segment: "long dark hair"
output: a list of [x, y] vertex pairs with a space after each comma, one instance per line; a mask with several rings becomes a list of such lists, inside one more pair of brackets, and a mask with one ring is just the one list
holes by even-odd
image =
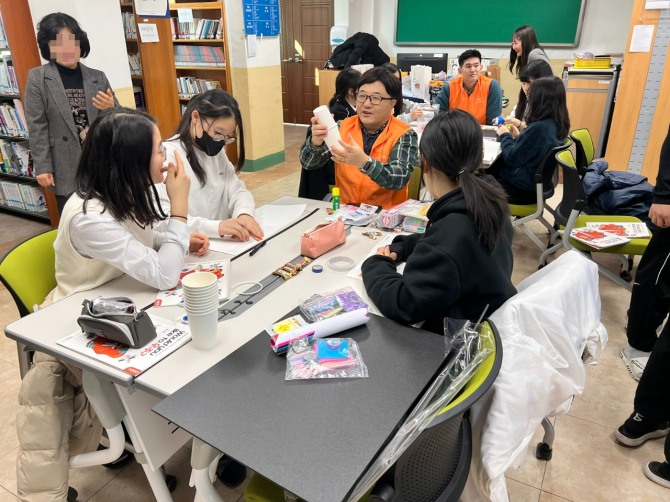
[[529, 92], [528, 103], [529, 110], [526, 122], [529, 124], [533, 122], [549, 118], [553, 119], [557, 126], [557, 136], [559, 140], [563, 140], [567, 137], [570, 127], [569, 115], [566, 102], [566, 94], [564, 85], [562, 80], [555, 76], [551, 76], [538, 79], [534, 81]]
[[[521, 41], [522, 49], [522, 53], [519, 58], [514, 50], [515, 49], [510, 49], [510, 60], [508, 66], [510, 72], [515, 73], [519, 75], [520, 70], [524, 68], [528, 62], [528, 54], [536, 48], [542, 48], [537, 39], [536, 33], [531, 25], [523, 25], [515, 30], [512, 36], [512, 40], [517, 39]], [[514, 68], [516, 62], [516, 70]]]
[[459, 109], [454, 109], [439, 113], [427, 124], [421, 139], [420, 148], [422, 162], [444, 173], [452, 182], [459, 183], [465, 200], [468, 215], [472, 218], [479, 235], [479, 240], [490, 252], [494, 250], [503, 232], [505, 219], [510, 216], [505, 192], [493, 178], [484, 174], [482, 166], [483, 150], [483, 140], [481, 126], [471, 114]]
[[[524, 83], [531, 83], [540, 78], [553, 76], [553, 71], [549, 63], [543, 60], [534, 60], [527, 64], [519, 73], [519, 80]], [[526, 111], [527, 101], [526, 93], [521, 88], [518, 101], [515, 111], [515, 117], [520, 120], [522, 120]]]
[[339, 100], [345, 100], [348, 93], [351, 90], [355, 92], [358, 81], [362, 74], [357, 70], [352, 68], [346, 68], [348, 69], [341, 70], [335, 81], [335, 93], [329, 102], [327, 107], [331, 108]]
[[88, 131], [82, 150], [76, 177], [76, 193], [84, 200], [83, 209], [86, 213], [87, 202], [92, 199], [99, 199], [117, 221], [132, 220], [141, 225], [165, 219], [166, 216], [158, 203], [158, 195], [151, 175], [150, 168], [154, 147], [155, 119], [146, 113], [132, 109], [116, 107], [100, 112]]
[[357, 93], [362, 86], [376, 82], [381, 82], [389, 96], [396, 101], [394, 108], [394, 115], [399, 115], [404, 110], [404, 104], [402, 94], [402, 85], [400, 80], [386, 68], [380, 66], [378, 67], [374, 67], [363, 73], [357, 84], [356, 89]]
[[[238, 103], [233, 96], [220, 89], [212, 89], [191, 98], [181, 118], [175, 134], [180, 140], [186, 152], [187, 158], [201, 186], [206, 184], [206, 174], [196, 156], [194, 140], [191, 135], [191, 116], [193, 111], [197, 111], [202, 118], [215, 120], [219, 118], [233, 118], [237, 125], [238, 162], [234, 169], [237, 174], [243, 166], [245, 159], [244, 132], [241, 114]], [[202, 134], [208, 134], [204, 130]]]
[[87, 57], [90, 51], [90, 43], [86, 33], [75, 19], [67, 14], [58, 12], [45, 15], [37, 25], [37, 41], [40, 53], [45, 60], [51, 61], [51, 51], [48, 43], [56, 40], [58, 34], [63, 28], [67, 28], [72, 32], [80, 47], [80, 57], [83, 58]]

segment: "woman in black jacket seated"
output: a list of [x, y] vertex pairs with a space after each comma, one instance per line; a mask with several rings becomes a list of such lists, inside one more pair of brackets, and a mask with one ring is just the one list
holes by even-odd
[[335, 81], [335, 93], [329, 102], [328, 106], [336, 122], [356, 114], [356, 98], [357, 84], [361, 74], [357, 69], [349, 68], [344, 70], [340, 71]]
[[499, 181], [507, 193], [509, 202], [513, 204], [532, 204], [537, 201], [534, 174], [546, 156], [554, 148], [562, 144], [569, 132], [570, 124], [563, 81], [556, 76], [535, 79], [530, 87], [527, 106], [529, 110], [526, 121], [527, 127], [522, 133], [513, 125], [501, 125], [497, 131], [501, 145], [501, 153], [487, 171]]
[[[429, 221], [425, 233], [396, 237], [390, 246], [382, 247], [362, 264], [362, 278], [369, 296], [384, 316], [406, 324], [412, 324], [424, 321], [423, 329], [443, 334], [443, 317], [477, 320], [485, 309], [487, 316], [517, 292], [511, 282], [513, 260], [511, 245], [513, 234], [504, 191], [493, 178], [484, 174], [482, 168], [482, 132], [480, 124], [467, 112], [456, 109], [438, 114], [427, 126], [422, 136], [420, 147], [424, 183], [435, 200], [427, 214]], [[406, 261], [404, 275], [397, 273], [396, 262]]]

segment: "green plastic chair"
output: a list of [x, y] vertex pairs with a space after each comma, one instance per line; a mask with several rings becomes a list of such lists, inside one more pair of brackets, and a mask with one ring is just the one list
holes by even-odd
[[408, 198], [411, 199], [420, 200], [420, 193], [422, 177], [422, 170], [420, 166], [415, 166], [412, 172], [410, 179], [408, 183]]
[[[482, 338], [483, 346], [493, 349], [458, 395], [432, 421], [376, 484], [369, 494], [362, 498], [361, 502], [373, 501], [377, 502], [390, 501], [399, 502], [407, 500], [446, 501], [458, 501], [468, 477], [472, 454], [472, 441], [468, 410], [489, 390], [500, 370], [503, 355], [501, 338], [492, 322], [485, 321], [479, 326], [479, 332], [490, 336]], [[245, 490], [245, 502], [284, 502], [284, 489], [256, 473], [250, 480]]]
[[598, 264], [599, 272], [631, 292], [632, 288], [630, 273], [633, 265], [633, 257], [642, 255], [646, 249], [650, 239], [646, 238], [632, 239], [628, 243], [604, 249], [595, 249], [574, 239], [564, 237], [570, 235], [573, 229], [586, 226], [588, 222], [643, 223], [640, 219], [632, 216], [608, 215], [589, 215], [581, 214], [585, 201], [585, 196], [575, 160], [571, 152], [567, 150], [556, 154], [556, 158], [563, 175], [563, 198], [556, 210], [555, 218], [563, 235], [562, 242], [556, 243], [557, 237], [552, 241], [551, 246], [540, 257], [540, 266], [544, 265], [548, 256], [556, 252], [562, 246], [568, 249], [574, 249], [583, 253], [590, 258], [592, 253], [603, 253], [617, 255], [623, 265], [618, 275], [602, 265]]
[[[43, 302], [48, 294], [56, 287], [55, 268], [55, 253], [53, 245], [57, 234], [57, 229], [52, 229], [32, 237], [17, 245], [6, 254], [0, 262], [0, 279], [12, 296], [15, 302], [21, 317], [29, 315], [39, 305]], [[22, 379], [30, 367], [32, 355], [23, 344], [17, 343], [19, 367]]]
[[556, 232], [554, 228], [544, 217], [544, 210], [547, 209], [552, 215], [555, 210], [546, 204], [546, 200], [553, 195], [555, 186], [558, 181], [556, 174], [556, 162], [555, 157], [556, 153], [568, 149], [573, 142], [567, 137], [562, 144], [554, 148], [547, 154], [538, 168], [534, 176], [534, 180], [536, 184], [536, 203], [523, 205], [517, 204], [509, 204], [510, 215], [514, 218], [511, 226], [520, 228], [540, 250], [544, 251], [547, 247], [526, 224], [536, 220], [540, 222], [548, 231], [551, 239], [555, 236]]
[[570, 137], [576, 145], [576, 167], [580, 177], [583, 177], [591, 163], [593, 162], [595, 154], [595, 149], [592, 137], [587, 127], [570, 132]]

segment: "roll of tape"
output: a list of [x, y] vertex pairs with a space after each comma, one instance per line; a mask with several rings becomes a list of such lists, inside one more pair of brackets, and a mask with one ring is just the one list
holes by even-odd
[[312, 271], [315, 273], [319, 273], [323, 272], [323, 266], [319, 265], [313, 265], [312, 267]]
[[330, 268], [335, 271], [347, 271], [353, 268], [355, 264], [354, 260], [352, 258], [345, 256], [336, 256], [328, 260], [329, 269]]

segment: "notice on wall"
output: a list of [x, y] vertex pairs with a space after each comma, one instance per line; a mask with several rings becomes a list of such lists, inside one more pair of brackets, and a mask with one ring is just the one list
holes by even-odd
[[657, 1], [647, 0], [645, 4], [645, 9], [649, 10], [656, 9], [669, 9], [670, 7], [670, 1]]
[[143, 43], [155, 43], [159, 42], [159, 37], [157, 27], [154, 23], [138, 23], [138, 29], [140, 37], [140, 41]]
[[634, 25], [629, 51], [632, 52], [650, 52], [654, 33], [654, 25]]

